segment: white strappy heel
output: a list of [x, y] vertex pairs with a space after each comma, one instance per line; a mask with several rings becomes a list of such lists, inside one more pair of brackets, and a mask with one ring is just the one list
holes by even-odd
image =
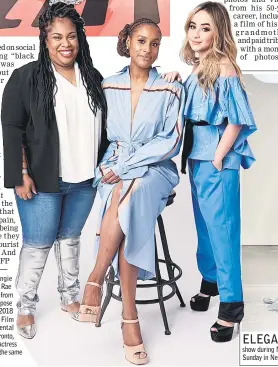
[[[101, 305], [97, 306], [84, 305], [80, 305], [79, 314], [79, 321], [82, 322], [88, 322], [97, 323], [99, 319], [101, 307]], [[100, 288], [101, 290], [101, 298], [102, 296], [102, 286], [96, 283], [92, 282], [87, 282], [86, 285], [94, 286]]]
[[[149, 360], [146, 352], [144, 346], [143, 342], [142, 344], [134, 346], [129, 346], [125, 344], [123, 344], [123, 345], [125, 352], [125, 357], [127, 361], [136, 365], [142, 365], [147, 364]], [[122, 327], [124, 322], [125, 323], [130, 324], [139, 322], [138, 318], [134, 320], [128, 320], [122, 319], [121, 323], [121, 327]], [[137, 358], [136, 355], [141, 353], [144, 353], [146, 357], [142, 358]]]

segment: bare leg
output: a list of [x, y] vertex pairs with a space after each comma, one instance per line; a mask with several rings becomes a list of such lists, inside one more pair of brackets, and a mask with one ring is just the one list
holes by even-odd
[[[203, 293], [198, 293], [198, 295], [206, 298], [206, 297], [210, 297], [210, 296]], [[195, 302], [195, 298], [193, 297], [190, 299], [194, 302]]]
[[[217, 319], [217, 323], [220, 325], [228, 327], [233, 327], [234, 325], [234, 323], [233, 322], [229, 322], [219, 319]], [[217, 329], [212, 327], [211, 330], [213, 331], [217, 331]]]
[[[129, 320], [133, 320], [137, 319], [137, 311], [135, 301], [137, 280], [138, 274], [138, 268], [133, 265], [129, 264], [126, 260], [124, 256], [124, 240], [120, 247], [119, 252], [119, 269], [121, 289], [122, 294], [123, 314], [122, 313], [123, 319]], [[139, 323], [129, 324], [123, 322], [122, 329], [124, 343], [128, 346], [134, 346], [142, 344], [142, 339], [141, 334], [140, 327]], [[141, 352], [134, 355], [138, 358], [146, 358], [146, 353]]]
[[[122, 189], [122, 184], [121, 180], [114, 189], [112, 196], [111, 204], [104, 216], [101, 227], [100, 234], [100, 244], [94, 269], [89, 276], [88, 281], [97, 283], [102, 285], [104, 281], [105, 275], [110, 264], [122, 241], [124, 236], [119, 223], [118, 214], [118, 209], [121, 187]], [[99, 306], [101, 302], [100, 288], [87, 286], [84, 293], [82, 304], [94, 306]]]

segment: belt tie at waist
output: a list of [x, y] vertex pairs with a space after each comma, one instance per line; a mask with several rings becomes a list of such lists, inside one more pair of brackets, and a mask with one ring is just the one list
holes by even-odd
[[133, 153], [138, 149], [148, 142], [150, 140], [147, 140], [143, 142], [127, 142], [117, 141], [115, 142], [117, 149], [119, 148], [123, 148], [127, 153], [129, 155]]
[[183, 146], [182, 154], [181, 159], [181, 172], [185, 174], [186, 174], [186, 168], [187, 160], [192, 150], [193, 146], [194, 138], [193, 129], [194, 125], [197, 126], [208, 126], [209, 124], [205, 121], [194, 122], [190, 120], [187, 120], [185, 130]]

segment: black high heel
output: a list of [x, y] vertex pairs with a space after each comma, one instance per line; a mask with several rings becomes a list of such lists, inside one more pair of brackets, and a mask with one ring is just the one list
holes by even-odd
[[[201, 312], [207, 311], [210, 303], [210, 300], [211, 296], [209, 296], [205, 297], [198, 294], [197, 294], [191, 298], [190, 302], [190, 306], [192, 310], [197, 311], [203, 311]], [[194, 298], [194, 301], [191, 300]]]
[[[219, 323], [215, 322], [212, 326], [210, 330], [211, 336], [211, 339], [215, 342], [227, 342], [231, 340], [233, 335], [234, 327], [234, 326], [229, 327], [227, 326], [220, 325]], [[213, 328], [217, 329], [216, 330], [216, 331], [211, 330]]]

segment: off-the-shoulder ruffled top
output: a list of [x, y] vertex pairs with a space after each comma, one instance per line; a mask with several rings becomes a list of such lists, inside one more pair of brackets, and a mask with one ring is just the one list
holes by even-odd
[[222, 77], [218, 77], [214, 85], [214, 94], [209, 91], [205, 94], [199, 84], [198, 79], [196, 74], [192, 73], [187, 79], [184, 84], [187, 95], [184, 111], [185, 118], [194, 122], [206, 121], [210, 126], [194, 126], [193, 130], [194, 134], [194, 142], [192, 152], [188, 158], [204, 160], [213, 160], [216, 148], [222, 135], [228, 123], [242, 126], [241, 130], [232, 148], [223, 161], [223, 168], [231, 168], [238, 169], [241, 164], [243, 168], [249, 168], [255, 159], [246, 138], [251, 134], [256, 131], [256, 125], [250, 107], [246, 92], [242, 87], [238, 76]]

